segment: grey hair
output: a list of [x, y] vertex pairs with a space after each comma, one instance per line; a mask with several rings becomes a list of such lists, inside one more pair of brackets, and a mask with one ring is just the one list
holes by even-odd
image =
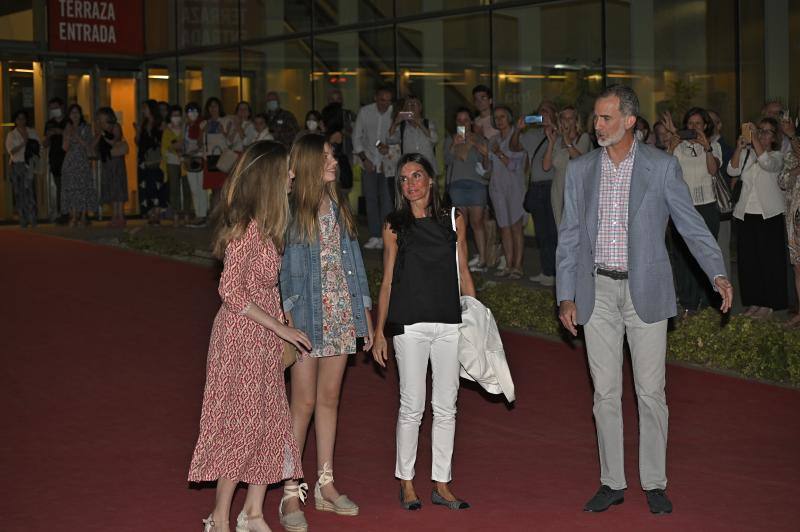
[[627, 86], [615, 84], [606, 88], [597, 98], [606, 98], [616, 96], [620, 100], [619, 109], [622, 114], [626, 116], [639, 116], [639, 100], [634, 90]]

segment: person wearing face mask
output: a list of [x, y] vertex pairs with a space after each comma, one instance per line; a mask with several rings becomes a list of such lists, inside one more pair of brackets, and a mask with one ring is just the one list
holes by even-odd
[[324, 135], [321, 114], [315, 110], [310, 110], [305, 117], [305, 127], [296, 134], [294, 141], [295, 142], [304, 135], [311, 134]]
[[186, 120], [184, 125], [182, 157], [187, 171], [186, 176], [191, 192], [195, 218], [187, 227], [205, 227], [208, 210], [208, 195], [203, 186], [203, 170], [204, 166], [200, 109], [199, 104], [195, 102], [190, 102], [185, 106]]
[[173, 214], [174, 225], [179, 226], [188, 222], [189, 214], [191, 207], [191, 193], [188, 180], [182, 169], [182, 157], [184, 145], [184, 127], [181, 106], [171, 106], [167, 124], [163, 130], [161, 147], [162, 151], [162, 167], [167, 177], [167, 184], [169, 191], [169, 206]]
[[[61, 203], [62, 181], [62, 167], [65, 155], [63, 147], [63, 132], [67, 125], [68, 121], [64, 111], [64, 101], [58, 97], [54, 97], [49, 100], [48, 107], [48, 120], [45, 126], [45, 137], [43, 141], [43, 147], [48, 148], [48, 157], [49, 167], [55, 187], [56, 197], [55, 209], [50, 209], [52, 213], [58, 213]], [[63, 217], [58, 217], [57, 214], [51, 214], [51, 217], [63, 224]]]
[[[693, 108], [686, 112], [683, 121], [683, 129], [690, 132], [695, 137], [681, 141], [669, 112], [664, 112], [663, 121], [670, 135], [669, 151], [678, 159], [684, 180], [688, 186], [695, 208], [702, 217], [712, 235], [718, 237], [720, 225], [720, 213], [713, 190], [714, 175], [718, 173], [721, 167], [722, 155], [719, 143], [711, 140], [714, 133], [714, 126], [708, 113], [703, 108]], [[682, 308], [684, 317], [710, 305], [714, 296], [712, 288], [707, 285], [704, 274], [682, 237], [672, 229], [673, 259], [677, 285], [678, 301]]]
[[267, 122], [269, 129], [277, 141], [281, 142], [289, 148], [300, 130], [295, 116], [289, 111], [281, 108], [280, 101], [278, 93], [274, 91], [269, 91], [266, 96], [267, 116]]

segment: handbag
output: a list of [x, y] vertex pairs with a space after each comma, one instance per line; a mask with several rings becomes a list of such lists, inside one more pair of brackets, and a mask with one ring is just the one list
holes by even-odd
[[224, 149], [217, 160], [216, 165], [218, 170], [227, 174], [231, 172], [239, 158], [240, 154], [230, 149]]
[[532, 214], [535, 209], [536, 201], [534, 192], [532, 188], [532, 172], [533, 162], [538, 152], [548, 138], [545, 135], [534, 151], [533, 155], [529, 158], [528, 181], [525, 196], [523, 202], [523, 209], [527, 212]]
[[284, 346], [282, 355], [284, 370], [288, 369], [290, 367], [297, 361], [298, 357], [298, 351], [296, 347], [291, 343], [284, 340]]
[[726, 217], [730, 217], [734, 207], [734, 203], [731, 190], [719, 171], [718, 170], [712, 178], [713, 191], [721, 216]]

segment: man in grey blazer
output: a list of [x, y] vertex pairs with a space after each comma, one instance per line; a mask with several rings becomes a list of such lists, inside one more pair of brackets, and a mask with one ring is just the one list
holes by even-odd
[[641, 487], [645, 490], [650, 511], [657, 514], [670, 513], [673, 507], [666, 495], [666, 454], [668, 413], [664, 391], [667, 321], [677, 313], [673, 276], [665, 244], [665, 230], [670, 217], [715, 289], [722, 295], [722, 312], [729, 310], [734, 292], [726, 276], [722, 252], [695, 208], [675, 157], [636, 140], [633, 133], [639, 106], [634, 90], [615, 84], [604, 91], [595, 102], [595, 127], [600, 148], [570, 162], [566, 175], [565, 204], [557, 251], [557, 295], [561, 323], [575, 336], [579, 325], [583, 325], [589, 365], [594, 387], [594, 407], [601, 471], [601, 487], [583, 509], [595, 513], [622, 502], [627, 485], [624, 471], [621, 399], [622, 385], [623, 339], [626, 333], [631, 353], [639, 414], [639, 463]]

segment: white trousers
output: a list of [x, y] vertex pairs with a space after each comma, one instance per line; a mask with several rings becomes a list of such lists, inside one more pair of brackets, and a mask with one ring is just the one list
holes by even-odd
[[203, 188], [203, 171], [198, 172], [187, 172], [187, 179], [191, 191], [195, 213], [196, 218], [206, 218], [208, 211], [208, 193]]
[[459, 324], [418, 323], [404, 328], [404, 334], [395, 336], [393, 340], [400, 381], [400, 406], [397, 425], [396, 477], [405, 480], [414, 479], [419, 429], [425, 408], [427, 367], [430, 359], [432, 371], [432, 481], [449, 482], [451, 478], [451, 468], [455, 431], [455, 421], [460, 365], [457, 354]]

